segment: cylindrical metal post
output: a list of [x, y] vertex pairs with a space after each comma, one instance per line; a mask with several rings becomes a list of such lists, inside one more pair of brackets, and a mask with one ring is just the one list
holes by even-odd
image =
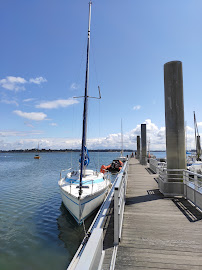
[[137, 136], [137, 156], [136, 154], [137, 159], [140, 159], [140, 136]]
[[174, 61], [164, 64], [164, 78], [165, 100], [165, 111], [166, 133], [166, 142], [167, 164], [167, 169], [186, 169], [185, 139], [184, 120], [184, 111], [183, 88], [182, 66], [182, 62], [178, 61]]
[[147, 163], [147, 150], [146, 135], [146, 124], [141, 124], [141, 163], [142, 165], [146, 165]]
[[196, 138], [196, 152], [197, 160], [200, 160], [201, 152], [201, 147], [200, 138], [199, 134]]

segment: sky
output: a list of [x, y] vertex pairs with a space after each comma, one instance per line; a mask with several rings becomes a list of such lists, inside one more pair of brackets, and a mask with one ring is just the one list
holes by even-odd
[[[124, 148], [136, 149], [136, 136], [140, 134], [140, 127], [142, 123], [147, 123], [147, 139], [150, 143], [150, 150], [165, 150], [164, 68], [164, 64], [175, 60], [182, 61], [183, 71], [184, 105], [185, 116], [187, 149], [195, 148], [193, 112], [195, 110], [200, 134], [202, 130], [202, 111], [201, 107], [202, 93], [202, 15], [202, 0], [171, 0], [167, 1], [157, 0], [94, 0], [92, 8], [90, 57], [89, 96], [98, 97], [98, 84], [101, 90], [101, 100], [89, 99], [88, 128], [87, 138], [89, 149], [121, 148], [121, 118], [122, 122]], [[37, 147], [51, 149], [81, 148], [81, 131], [83, 107], [83, 98], [76, 98], [84, 95], [86, 51], [88, 20], [88, 0], [37, 0], [33, 1], [21, 0], [0, 0], [0, 7], [1, 12], [0, 21], [0, 31], [1, 35], [0, 50], [0, 150], [21, 149], [31, 149]]]

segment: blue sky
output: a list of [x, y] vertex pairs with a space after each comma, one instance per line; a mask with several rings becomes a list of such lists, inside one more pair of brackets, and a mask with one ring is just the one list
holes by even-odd
[[[113, 148], [120, 147], [121, 118], [123, 122], [124, 142], [124, 147], [136, 148], [135, 140], [140, 131], [140, 124], [146, 122], [152, 149], [165, 149], [164, 81], [163, 66], [166, 62], [176, 60], [182, 61], [183, 67], [185, 118], [187, 125], [187, 134], [188, 148], [194, 147], [193, 113], [195, 109], [200, 132], [202, 129], [202, 116], [201, 112], [202, 88], [202, 37], [201, 33], [202, 25], [202, 0], [171, 0], [167, 1], [157, 0], [128, 0], [124, 1], [106, 0], [94, 0], [92, 7], [91, 41], [90, 64], [90, 80], [89, 95], [98, 96], [97, 86], [100, 85], [102, 97], [101, 101], [91, 99], [89, 103], [88, 140], [89, 148]], [[75, 99], [74, 96], [82, 96], [84, 92], [84, 85], [88, 15], [88, 1], [84, 0], [67, 1], [61, 0], [37, 0], [33, 1], [21, 0], [1, 0], [0, 5], [1, 10], [0, 23], [0, 31], [1, 35], [0, 50], [1, 67], [0, 72], [0, 149], [21, 149], [37, 147], [39, 141], [41, 148], [80, 148], [82, 112], [83, 108], [82, 99]]]

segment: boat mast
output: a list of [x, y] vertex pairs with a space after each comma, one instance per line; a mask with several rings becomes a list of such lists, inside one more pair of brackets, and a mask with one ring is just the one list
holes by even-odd
[[199, 160], [200, 160], [201, 151], [200, 138], [198, 130], [197, 122], [196, 120], [195, 111], [193, 112], [194, 114], [194, 121], [195, 135], [196, 151], [196, 159]]
[[123, 154], [123, 133], [122, 122], [122, 118], [121, 121], [121, 158]]
[[87, 51], [86, 69], [85, 84], [84, 106], [83, 115], [83, 124], [82, 139], [81, 156], [80, 175], [79, 194], [80, 196], [82, 193], [82, 183], [83, 171], [85, 175], [85, 167], [84, 163], [85, 157], [84, 157], [86, 150], [86, 144], [87, 126], [87, 120], [88, 102], [88, 93], [89, 75], [89, 60], [90, 42], [90, 32], [91, 14], [91, 7], [92, 3], [90, 0], [89, 5], [89, 11], [88, 30]]

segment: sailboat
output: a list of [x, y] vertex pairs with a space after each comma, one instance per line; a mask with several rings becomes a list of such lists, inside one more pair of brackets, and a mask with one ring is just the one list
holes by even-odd
[[123, 156], [123, 133], [122, 122], [122, 118], [121, 121], [121, 156], [120, 156], [116, 159], [119, 160], [124, 163], [127, 159], [127, 157], [125, 156]]
[[188, 170], [189, 170], [196, 173], [201, 174], [202, 174], [202, 163], [201, 148], [200, 137], [197, 124], [195, 112], [194, 110], [194, 121], [195, 137], [196, 151], [196, 155], [193, 159], [193, 157], [188, 157], [187, 161], [188, 167], [187, 165]]
[[[39, 153], [38, 155], [37, 153], [34, 157], [34, 159], [40, 159]], [[39, 144], [38, 142], [38, 147], [37, 152], [39, 152]]]
[[105, 172], [108, 171], [112, 173], [116, 173], [120, 171], [122, 169], [123, 165], [123, 164], [128, 158], [124, 156], [123, 155], [123, 137], [122, 122], [122, 118], [121, 121], [121, 156], [118, 157], [112, 161], [112, 163], [106, 166], [104, 165], [101, 166], [101, 172]]
[[110, 181], [107, 176], [107, 175], [100, 172], [87, 169], [87, 167], [90, 161], [89, 154], [87, 148], [87, 123], [88, 101], [89, 96], [88, 95], [89, 68], [90, 37], [91, 13], [91, 7], [92, 3], [90, 0], [89, 5], [88, 35], [87, 46], [87, 53], [85, 83], [84, 105], [83, 114], [82, 142], [81, 151], [81, 157], [79, 161], [80, 165], [78, 170], [73, 171], [71, 167], [63, 178], [61, 172], [60, 179], [58, 183], [60, 188], [61, 197], [64, 204], [67, 209], [72, 215], [74, 217], [78, 224], [80, 224], [102, 203], [108, 191], [110, 185]]

